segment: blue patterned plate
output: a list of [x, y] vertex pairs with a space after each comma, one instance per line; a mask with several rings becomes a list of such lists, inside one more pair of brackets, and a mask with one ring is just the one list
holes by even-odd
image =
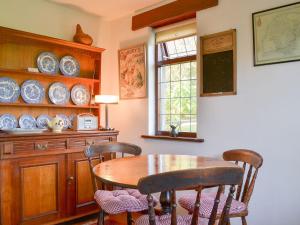
[[28, 114], [24, 114], [19, 118], [19, 122], [20, 128], [27, 129], [35, 129], [36, 127], [36, 122], [35, 118]]
[[35, 104], [42, 103], [43, 100], [45, 95], [45, 90], [44, 88], [39, 81], [35, 80], [28, 80], [24, 82], [21, 87], [21, 95], [23, 99], [26, 103]]
[[50, 100], [53, 104], [55, 104], [62, 105], [67, 104], [70, 98], [70, 93], [66, 86], [62, 83], [60, 82], [56, 82], [52, 84], [51, 85], [48, 92]]
[[69, 123], [69, 128], [72, 129], [74, 125], [74, 121], [77, 115], [73, 113], [73, 115], [72, 113], [69, 117], [70, 125]]
[[87, 88], [83, 85], [79, 84], [77, 84], [73, 86], [71, 92], [71, 98], [72, 100], [75, 105], [85, 105], [89, 103], [90, 99], [90, 93]]
[[43, 129], [47, 129], [48, 127], [48, 121], [49, 123], [52, 119], [51, 117], [45, 114], [43, 114], [37, 117], [37, 127]]
[[64, 130], [68, 129], [71, 123], [69, 119], [66, 115], [62, 114], [58, 114], [55, 116], [61, 118], [64, 122], [64, 129], [63, 127]]
[[53, 74], [57, 74], [59, 70], [59, 63], [57, 58], [53, 53], [49, 52], [43, 52], [38, 56], [37, 60], [37, 64], [38, 68], [41, 73]]
[[13, 79], [6, 77], [0, 77], [0, 102], [3, 103], [9, 103], [16, 102], [20, 94], [20, 89], [17, 83]]
[[11, 114], [4, 114], [0, 116], [0, 129], [3, 129], [4, 130], [17, 128], [18, 124], [18, 122], [15, 116]]
[[80, 72], [80, 66], [78, 62], [74, 57], [70, 56], [63, 56], [65, 57], [61, 58], [59, 66], [60, 70], [61, 71], [63, 75], [68, 76], [78, 76]]

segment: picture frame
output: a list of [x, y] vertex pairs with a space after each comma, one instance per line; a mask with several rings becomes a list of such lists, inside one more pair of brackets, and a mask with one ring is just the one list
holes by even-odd
[[147, 98], [147, 85], [146, 52], [146, 44], [145, 43], [127, 48], [118, 50], [119, 64], [119, 89], [120, 99], [132, 99]]
[[236, 36], [237, 34], [236, 29], [231, 29], [229, 30], [220, 32], [203, 36], [200, 37], [200, 97], [222, 96], [231, 95], [237, 95], [237, 40]]
[[253, 50], [254, 66], [259, 66], [272, 64], [292, 62], [300, 60], [300, 31], [299, 27], [300, 19], [300, 1], [295, 3], [273, 8], [253, 13], [252, 15], [253, 37]]

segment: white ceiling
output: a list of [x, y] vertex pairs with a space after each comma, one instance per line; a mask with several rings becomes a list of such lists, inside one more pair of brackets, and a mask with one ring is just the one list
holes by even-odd
[[85, 11], [102, 17], [107, 20], [112, 20], [120, 18], [124, 16], [132, 14], [138, 11], [145, 11], [158, 6], [174, 1], [175, 0], [51, 0], [57, 3], [71, 5], [79, 8]]

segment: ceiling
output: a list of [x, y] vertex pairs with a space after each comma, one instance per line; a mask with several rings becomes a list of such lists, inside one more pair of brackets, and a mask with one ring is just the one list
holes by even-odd
[[102, 17], [107, 20], [112, 20], [120, 18], [124, 16], [132, 14], [137, 11], [141, 12], [142, 11], [146, 11], [164, 4], [174, 1], [175, 0], [51, 0], [57, 3], [71, 5], [81, 9], [85, 11]]

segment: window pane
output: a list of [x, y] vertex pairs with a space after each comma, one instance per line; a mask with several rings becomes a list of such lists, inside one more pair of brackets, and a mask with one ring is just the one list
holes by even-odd
[[160, 71], [159, 77], [160, 77], [159, 81], [162, 82], [169, 82], [170, 80], [170, 66], [164, 66], [159, 69]]
[[197, 119], [196, 115], [192, 116], [191, 117], [191, 132], [197, 132]]
[[174, 125], [179, 126], [180, 124], [180, 115], [171, 115], [171, 124]]
[[171, 79], [172, 81], [176, 81], [180, 80], [180, 64], [174, 64], [176, 65], [171, 65]]
[[181, 98], [181, 114], [191, 114], [191, 99], [189, 98]]
[[193, 97], [197, 96], [197, 80], [191, 80], [191, 96]]
[[181, 53], [185, 53], [185, 57], [187, 55], [186, 52], [185, 43], [183, 39], [177, 39], [179, 40], [175, 40], [175, 46], [178, 54]]
[[171, 100], [169, 99], [161, 99], [160, 102], [160, 114], [170, 114], [170, 110]]
[[190, 63], [184, 63], [182, 64], [181, 65], [181, 80], [189, 80], [190, 78], [190, 71], [191, 73], [190, 68]]
[[181, 101], [180, 103], [180, 98], [173, 98], [175, 99], [171, 99], [171, 114], [180, 114], [180, 105]]
[[197, 115], [197, 99], [198, 98], [195, 97], [191, 98], [191, 114]]
[[159, 130], [165, 131], [169, 131], [170, 129], [169, 125], [170, 125], [171, 122], [170, 115], [160, 115], [160, 120], [159, 118], [160, 123]]
[[181, 124], [180, 128], [181, 132], [190, 132], [191, 130], [191, 126], [190, 122], [191, 120], [191, 116], [189, 115], [181, 115]]
[[176, 82], [171, 82], [171, 98], [175, 98], [180, 97], [180, 81]]
[[194, 37], [190, 37], [184, 38], [184, 43], [185, 41], [186, 48], [188, 52], [195, 51], [196, 51], [196, 37], [192, 36]]
[[190, 97], [191, 93], [191, 83], [188, 79], [188, 81], [181, 81], [181, 97]]
[[160, 98], [170, 98], [170, 83], [161, 83], [160, 86], [161, 86], [160, 91]]
[[191, 79], [197, 79], [197, 73], [196, 62], [191, 62]]
[[177, 54], [174, 41], [168, 41], [170, 42], [166, 42], [167, 51], [168, 51], [169, 58], [176, 58], [177, 56]]

